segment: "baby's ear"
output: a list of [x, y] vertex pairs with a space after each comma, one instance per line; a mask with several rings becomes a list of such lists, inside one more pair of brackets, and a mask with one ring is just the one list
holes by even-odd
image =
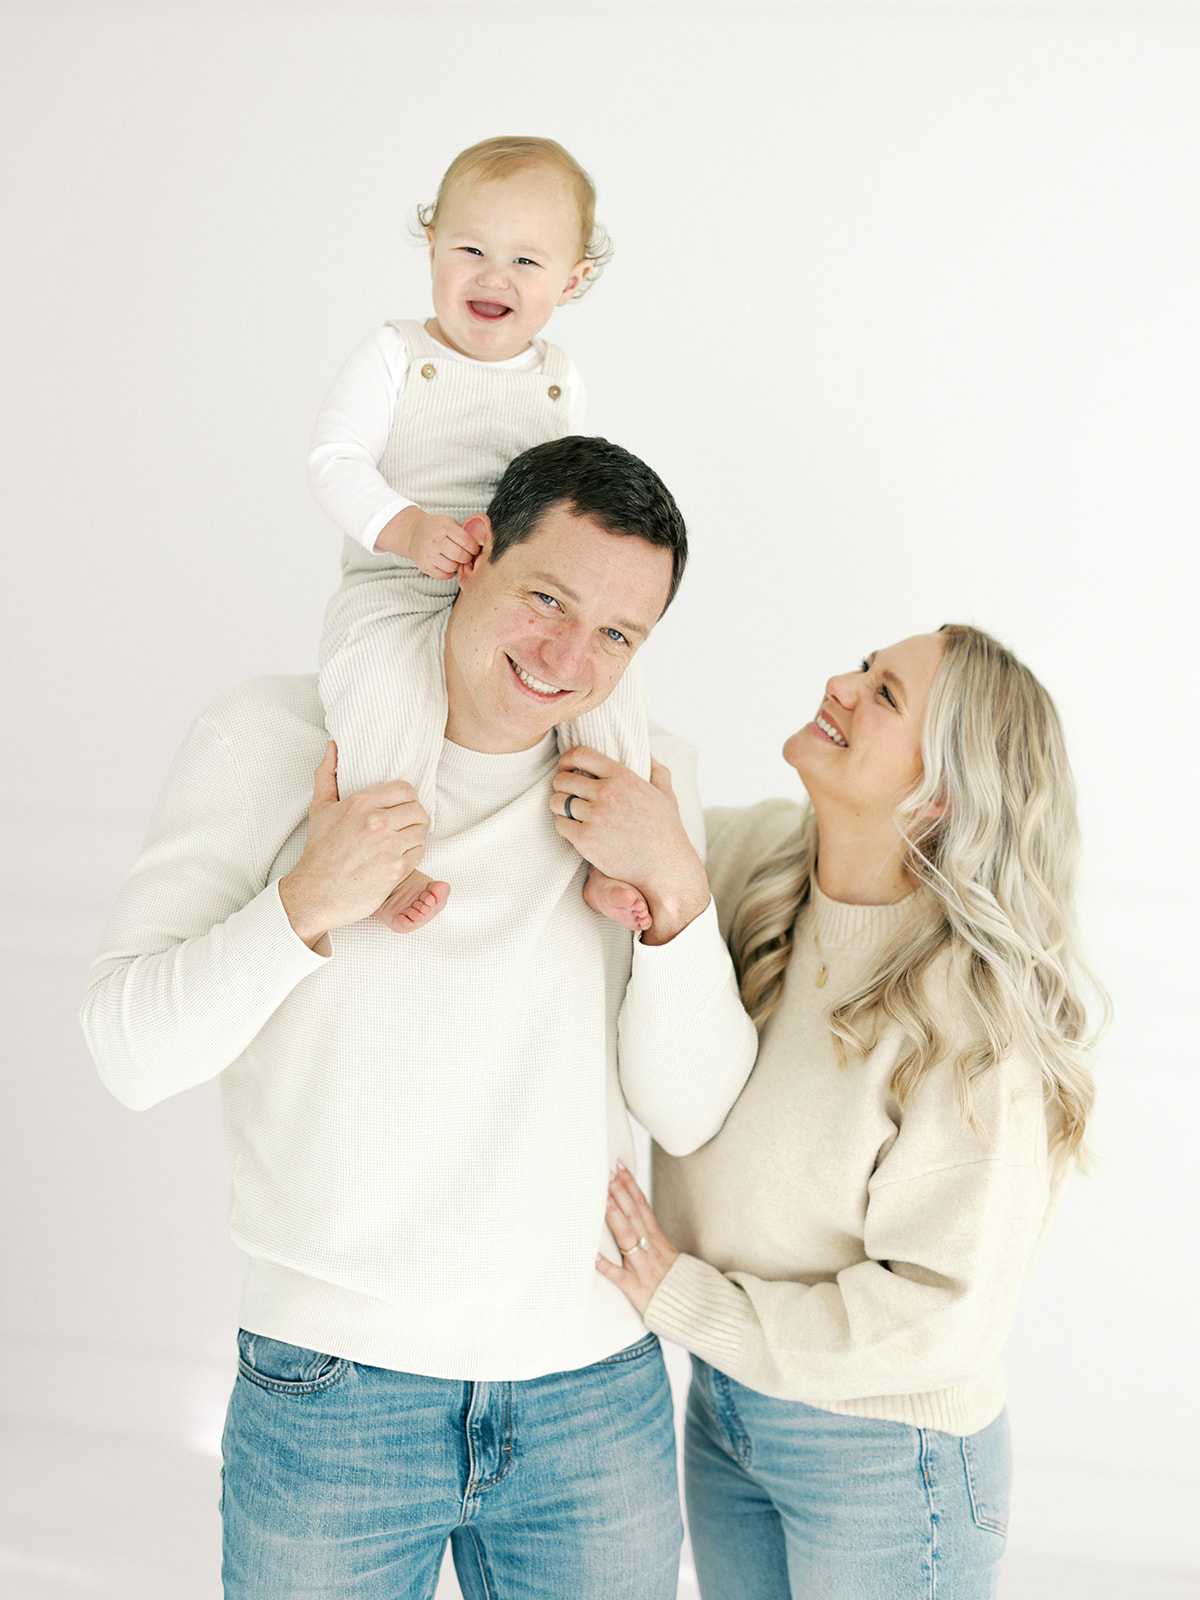
[[573, 267], [569, 278], [556, 304], [562, 306], [572, 299], [592, 269], [592, 262], [583, 259]]

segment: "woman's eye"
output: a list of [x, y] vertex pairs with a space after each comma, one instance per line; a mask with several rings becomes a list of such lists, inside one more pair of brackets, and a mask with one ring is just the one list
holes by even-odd
[[866, 674], [870, 669], [868, 661], [864, 658], [861, 662], [858, 670], [864, 674]]
[[895, 707], [896, 703], [890, 691], [886, 685], [880, 685], [879, 692], [889, 704]]

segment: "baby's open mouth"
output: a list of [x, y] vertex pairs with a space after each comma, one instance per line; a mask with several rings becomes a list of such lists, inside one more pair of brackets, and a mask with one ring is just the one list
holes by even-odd
[[473, 313], [478, 316], [491, 319], [499, 319], [511, 313], [511, 308], [495, 302], [481, 301], [472, 301], [468, 303]]

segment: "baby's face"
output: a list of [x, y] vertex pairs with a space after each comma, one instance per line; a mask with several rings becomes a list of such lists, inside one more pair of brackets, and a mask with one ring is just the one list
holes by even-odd
[[580, 259], [579, 216], [576, 202], [564, 180], [552, 170], [533, 168], [494, 181], [459, 183], [441, 203], [436, 229], [429, 229], [435, 337], [466, 356], [485, 361], [503, 361], [524, 351], [545, 325], [555, 308], [574, 296], [588, 265]]

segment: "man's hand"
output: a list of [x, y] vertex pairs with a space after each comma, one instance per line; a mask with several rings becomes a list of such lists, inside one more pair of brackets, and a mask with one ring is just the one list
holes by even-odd
[[[636, 886], [646, 898], [653, 926], [641, 936], [644, 944], [665, 944], [706, 908], [710, 897], [704, 866], [684, 831], [667, 767], [653, 761], [649, 783], [613, 759], [586, 747], [576, 747], [563, 755], [552, 785], [551, 805], [558, 833], [604, 874]], [[568, 797], [572, 816], [565, 815]]]
[[473, 561], [482, 547], [475, 535], [446, 515], [427, 513], [413, 504], [400, 512], [387, 523], [376, 538], [374, 549], [407, 557], [426, 575], [442, 579], [456, 578], [461, 567]]
[[430, 821], [411, 784], [399, 780], [366, 788], [341, 801], [337, 792], [337, 747], [330, 741], [315, 774], [307, 840], [299, 863], [279, 881], [279, 895], [294, 931], [314, 950], [327, 931], [369, 917], [420, 862]]

